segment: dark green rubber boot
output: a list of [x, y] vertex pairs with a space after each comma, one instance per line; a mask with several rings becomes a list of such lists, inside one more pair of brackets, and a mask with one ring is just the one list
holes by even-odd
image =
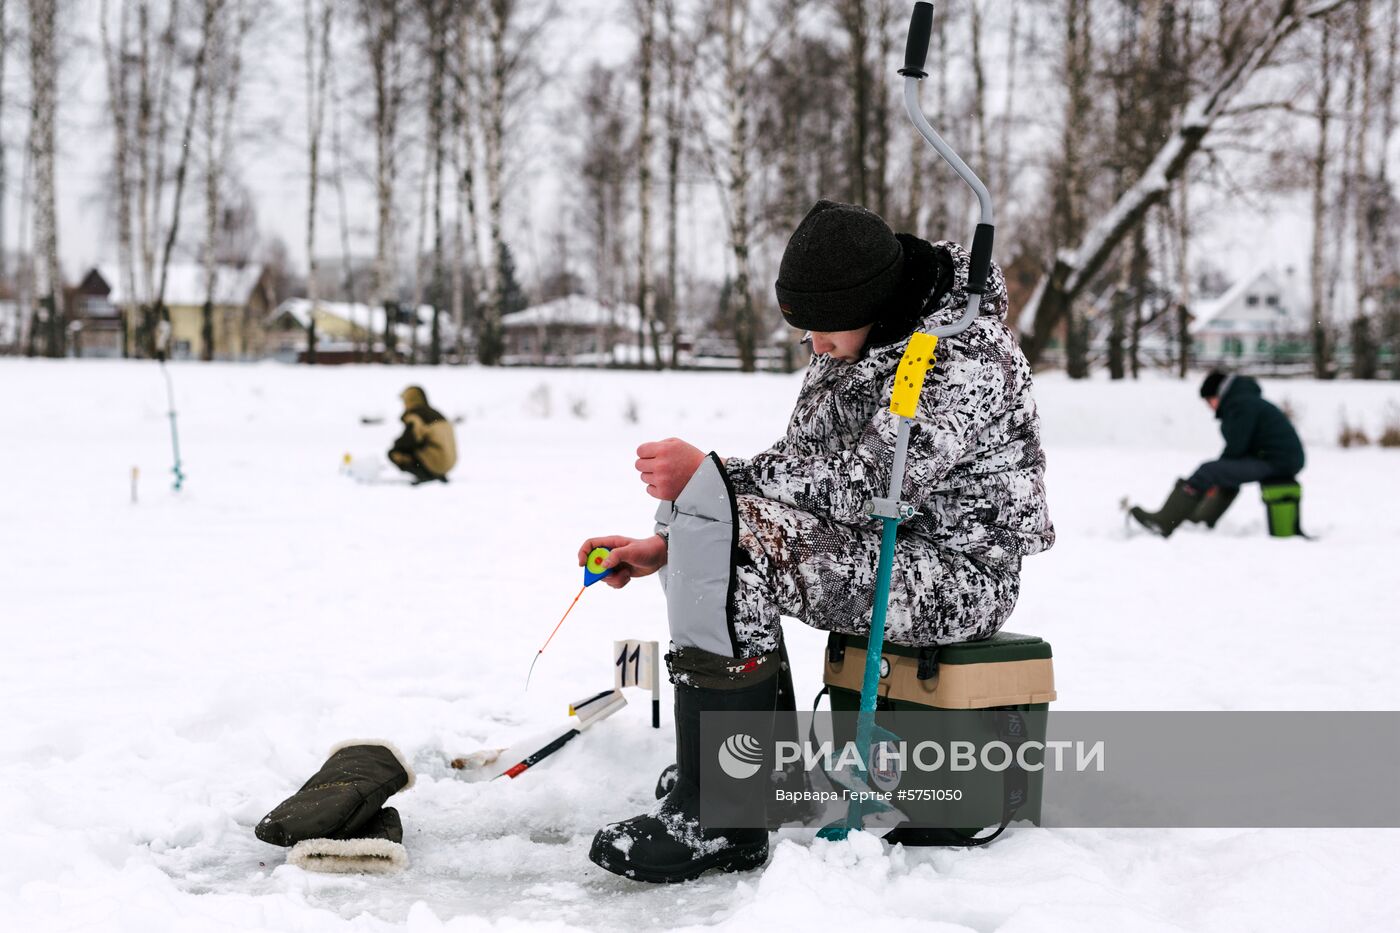
[[1238, 495], [1239, 491], [1238, 487], [1232, 488], [1212, 487], [1204, 495], [1188, 520], [1194, 523], [1205, 524], [1207, 528], [1213, 529]]
[[[762, 867], [768, 856], [768, 829], [761, 827], [744, 828], [708, 826], [700, 822], [700, 721], [702, 712], [723, 711], [769, 712], [769, 720], [777, 702], [777, 652], [744, 662], [716, 655], [693, 647], [682, 647], [667, 656], [675, 693], [677, 769], [675, 782], [650, 812], [599, 829], [593, 841], [588, 858], [609, 871], [642, 882], [669, 883], [688, 881], [710, 870], [737, 871]], [[746, 792], [763, 797], [767, 782], [753, 781]], [[764, 735], [755, 736], [760, 747], [768, 748], [772, 741], [771, 724]]]
[[1204, 497], [1198, 492], [1187, 486], [1184, 480], [1178, 480], [1163, 506], [1155, 513], [1134, 505], [1129, 514], [1145, 528], [1165, 538], [1170, 536], [1180, 524], [1193, 514]]

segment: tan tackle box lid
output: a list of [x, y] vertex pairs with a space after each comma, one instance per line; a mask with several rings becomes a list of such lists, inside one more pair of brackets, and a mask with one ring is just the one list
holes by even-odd
[[[986, 640], [939, 646], [933, 656], [936, 662], [932, 678], [918, 679], [920, 659], [927, 657], [928, 649], [885, 643], [878, 694], [889, 699], [946, 709], [972, 709], [1049, 703], [1056, 699], [1051, 646], [1038, 636], [1001, 632]], [[833, 633], [829, 636], [824, 677], [826, 685], [859, 693], [863, 680], [867, 641], [865, 637]]]

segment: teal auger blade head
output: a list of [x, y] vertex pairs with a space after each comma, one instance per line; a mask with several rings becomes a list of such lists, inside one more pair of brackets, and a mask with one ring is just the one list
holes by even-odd
[[598, 547], [590, 551], [585, 560], [584, 573], [584, 586], [587, 587], [613, 573], [613, 568], [603, 568], [603, 562], [610, 552], [610, 548]]

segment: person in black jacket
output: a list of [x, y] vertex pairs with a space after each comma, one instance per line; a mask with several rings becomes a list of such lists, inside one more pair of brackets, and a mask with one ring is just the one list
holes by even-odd
[[1264, 399], [1259, 385], [1253, 378], [1211, 371], [1203, 382], [1199, 394], [1215, 412], [1227, 445], [1218, 459], [1201, 464], [1190, 477], [1178, 481], [1162, 508], [1154, 513], [1135, 506], [1129, 514], [1146, 528], [1166, 538], [1184, 521], [1191, 520], [1213, 528], [1238, 493], [1239, 487], [1247, 483], [1291, 480], [1303, 469], [1305, 458], [1301, 440], [1284, 411]]

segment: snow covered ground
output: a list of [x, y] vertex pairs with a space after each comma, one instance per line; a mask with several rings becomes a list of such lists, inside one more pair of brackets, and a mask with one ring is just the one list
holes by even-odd
[[[752, 453], [780, 434], [798, 377], [517, 370], [174, 365], [188, 487], [171, 493], [164, 384], [154, 364], [0, 361], [0, 925], [9, 930], [406, 930], [864, 927], [980, 931], [1393, 929], [1400, 914], [1400, 831], [1176, 830], [1014, 831], [985, 851], [891, 850], [870, 836], [835, 845], [787, 831], [763, 873], [709, 877], [677, 889], [636, 885], [594, 868], [585, 855], [594, 828], [647, 806], [656, 771], [670, 759], [670, 723], [653, 732], [644, 696], [518, 782], [471, 784], [453, 775], [447, 759], [564, 722], [566, 702], [610, 685], [613, 638], [665, 638], [662, 596], [654, 582], [587, 593], [521, 692], [529, 660], [579, 586], [574, 549], [587, 534], [646, 532], [652, 507], [631, 469], [636, 443], [673, 434], [722, 452]], [[1124, 493], [1157, 504], [1173, 479], [1220, 445], [1192, 382], [1071, 383], [1050, 375], [1039, 383], [1058, 547], [1026, 563], [1022, 602], [1009, 628], [1041, 634], [1054, 644], [1061, 709], [1400, 709], [1394, 569], [1400, 537], [1400, 451], [1336, 447], [1341, 409], [1376, 435], [1387, 406], [1400, 404], [1400, 384], [1265, 383], [1268, 396], [1290, 400], [1310, 449], [1303, 522], [1320, 541], [1269, 541], [1256, 494], [1247, 490], [1214, 535], [1187, 529], [1168, 542], [1126, 535], [1117, 502]], [[397, 877], [320, 877], [283, 865], [285, 852], [254, 839], [252, 824], [315, 770], [331, 743], [358, 735], [392, 738], [418, 766], [418, 786], [397, 798], [412, 866]], [[458, 417], [463, 462], [447, 487], [360, 486], [337, 474], [342, 454], [381, 451], [396, 432], [396, 394], [408, 380], [422, 380], [438, 409]], [[788, 629], [802, 697], [817, 690], [821, 635], [795, 624]], [[140, 504], [129, 502], [131, 467], [140, 467]]]

